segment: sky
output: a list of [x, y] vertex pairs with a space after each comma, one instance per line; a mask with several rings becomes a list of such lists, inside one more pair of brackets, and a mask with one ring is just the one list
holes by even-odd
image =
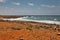
[[0, 0], [0, 15], [60, 15], [60, 0]]

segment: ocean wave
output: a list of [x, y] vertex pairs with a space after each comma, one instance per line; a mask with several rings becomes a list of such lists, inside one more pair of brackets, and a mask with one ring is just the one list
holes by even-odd
[[[4, 20], [15, 21], [13, 20], [22, 21], [28, 21], [39, 22], [45, 23], [54, 24], [60, 24], [60, 21], [56, 21], [46, 20], [35, 20], [23, 19], [27, 17], [22, 17], [20, 18], [13, 18], [7, 19], [9, 18], [5, 18], [1, 19]], [[54, 20], [56, 20], [55, 18]]]
[[54, 20], [56, 21], [58, 19], [55, 18]]

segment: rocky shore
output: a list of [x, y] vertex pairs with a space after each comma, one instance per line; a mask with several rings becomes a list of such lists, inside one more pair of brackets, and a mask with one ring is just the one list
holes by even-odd
[[60, 25], [55, 24], [51, 24], [41, 23], [36, 22], [22, 21], [9, 21], [5, 20], [7, 21], [1, 20], [0, 21], [0, 40], [60, 40]]

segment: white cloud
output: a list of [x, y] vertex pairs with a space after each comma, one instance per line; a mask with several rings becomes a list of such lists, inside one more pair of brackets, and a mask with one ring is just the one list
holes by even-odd
[[0, 0], [0, 2], [3, 2], [5, 0]]
[[30, 14], [31, 11], [27, 10], [17, 10], [10, 8], [4, 8], [6, 7], [2, 8], [4, 7], [0, 8], [0, 15], [19, 15]]
[[0, 0], [0, 2], [5, 2], [7, 0]]
[[60, 13], [59, 9], [60, 11], [59, 7], [58, 9], [50, 10], [48, 9], [47, 11], [46, 9], [40, 10], [22, 10], [24, 9], [20, 10], [17, 10], [9, 8], [2, 8], [4, 7], [0, 8], [0, 15], [50, 15], [55, 14], [53, 15], [59, 14], [60, 16], [59, 12]]
[[16, 2], [13, 3], [13, 4], [18, 6], [21, 5], [20, 3]]
[[29, 6], [34, 6], [34, 4], [32, 3], [28, 3]]
[[53, 5], [47, 5], [43, 4], [40, 6], [44, 7], [53, 8], [57, 6]]

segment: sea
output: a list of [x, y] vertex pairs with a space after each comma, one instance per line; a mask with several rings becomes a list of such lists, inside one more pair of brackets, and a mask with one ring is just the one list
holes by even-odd
[[8, 20], [12, 21], [16, 20], [21, 21], [27, 21], [40, 22], [47, 23], [56, 24], [60, 24], [60, 15], [19, 15], [23, 17], [15, 18], [3, 19], [4, 20]]
[[60, 15], [25, 15], [27, 16], [23, 15], [25, 16], [24, 19], [33, 20], [45, 20], [56, 21], [60, 21]]

